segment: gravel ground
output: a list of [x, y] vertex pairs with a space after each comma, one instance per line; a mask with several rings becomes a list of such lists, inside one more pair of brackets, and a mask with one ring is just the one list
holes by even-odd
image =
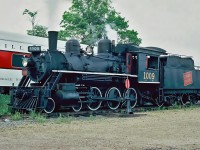
[[128, 117], [101, 117], [103, 116], [93, 117], [69, 118], [60, 120], [56, 119], [49, 119], [44, 123], [37, 123], [28, 119], [20, 121], [9, 121], [5, 122], [5, 118], [0, 121], [0, 150], [9, 150], [13, 149], [18, 150], [26, 150], [30, 149], [39, 150], [52, 150], [56, 149], [75, 150], [109, 150], [113, 149], [120, 150], [149, 149], [176, 149], [196, 149], [200, 149], [200, 108], [188, 108], [186, 109], [157, 111], [137, 113]]

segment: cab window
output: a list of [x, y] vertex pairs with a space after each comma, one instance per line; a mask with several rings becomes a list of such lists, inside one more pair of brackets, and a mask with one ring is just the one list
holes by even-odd
[[146, 58], [147, 60], [146, 61], [146, 65], [147, 69], [158, 69], [158, 57], [151, 56], [147, 56]]

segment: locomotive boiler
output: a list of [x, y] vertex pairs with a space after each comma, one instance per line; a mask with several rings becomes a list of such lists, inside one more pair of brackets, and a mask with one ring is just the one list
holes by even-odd
[[[181, 102], [183, 104], [190, 102], [196, 102], [199, 97], [200, 89], [200, 82], [198, 78], [200, 71], [195, 69], [193, 60], [190, 58], [184, 58], [180, 56], [168, 55], [165, 50], [155, 47], [141, 47], [130, 44], [119, 44], [115, 46], [114, 43], [107, 39], [101, 40], [98, 44], [97, 54], [93, 54], [89, 45], [86, 50], [81, 48], [79, 42], [74, 39], [66, 41], [66, 48], [65, 52], [57, 51], [57, 32], [49, 31], [49, 49], [46, 51], [41, 51], [41, 48], [37, 46], [30, 46], [29, 51], [32, 56], [23, 58], [23, 77], [17, 88], [12, 88], [10, 92], [11, 94], [11, 101], [10, 106], [15, 110], [43, 110], [47, 113], [64, 109], [72, 109], [77, 112], [87, 108], [94, 111], [102, 107], [107, 107], [113, 110], [127, 106], [128, 112], [137, 105], [143, 105], [150, 102], [161, 107], [164, 104], [170, 105]], [[171, 73], [179, 82], [178, 84], [170, 77]], [[175, 60], [180, 66], [174, 65]]]

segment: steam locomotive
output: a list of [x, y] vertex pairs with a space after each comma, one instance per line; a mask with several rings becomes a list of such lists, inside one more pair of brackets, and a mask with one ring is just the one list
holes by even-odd
[[164, 49], [153, 47], [141, 47], [130, 44], [119, 44], [115, 45], [112, 41], [105, 39], [101, 40], [98, 44], [98, 49], [97, 54], [93, 54], [92, 47], [88, 47], [82, 50], [78, 41], [74, 39], [66, 41], [66, 49], [64, 53], [57, 50], [57, 31], [49, 31], [49, 49], [43, 52], [39, 46], [29, 46], [28, 51], [31, 53], [30, 57], [24, 57], [22, 62], [24, 67], [22, 72], [23, 76], [18, 87], [14, 87], [10, 90], [11, 100], [10, 105], [13, 110], [43, 110], [47, 113], [52, 113], [53, 111], [72, 108], [76, 112], [87, 108], [93, 111], [97, 110], [102, 107], [107, 107], [113, 110], [123, 107], [127, 107], [127, 111], [131, 111], [136, 105], [142, 106], [148, 103], [159, 106], [181, 104], [185, 105], [189, 103], [196, 103], [200, 96], [200, 70], [195, 69], [193, 59], [189, 57], [168, 54]]

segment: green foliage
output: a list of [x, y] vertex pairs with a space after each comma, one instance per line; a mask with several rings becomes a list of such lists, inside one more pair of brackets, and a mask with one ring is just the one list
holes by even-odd
[[137, 31], [133, 30], [129, 30], [128, 27], [129, 27], [128, 23], [129, 22], [125, 20], [125, 18], [120, 16], [120, 13], [116, 12], [113, 8], [113, 10], [111, 10], [107, 18], [107, 23], [110, 24], [111, 28], [117, 31], [118, 35], [118, 42], [121, 43], [132, 43], [136, 45], [142, 44], [141, 43], [142, 40], [139, 37], [138, 39], [138, 35]]
[[61, 22], [61, 27], [65, 28], [61, 31], [65, 37], [73, 37], [77, 39], [81, 40], [82, 43], [85, 43], [90, 45], [95, 42], [102, 37], [105, 32], [105, 16], [108, 11], [108, 7], [110, 2], [110, 0], [100, 0], [102, 1], [96, 0], [73, 0], [72, 3], [73, 3], [69, 11], [65, 11], [63, 15], [63, 18]]
[[28, 15], [33, 19], [35, 19], [37, 14], [37, 11], [33, 12], [29, 11], [31, 10], [25, 9], [23, 13], [23, 15], [27, 14]]
[[32, 25], [32, 29], [31, 30], [27, 30], [27, 34], [30, 35], [42, 37], [47, 37], [47, 30], [48, 28], [44, 26], [40, 25], [35, 25], [36, 19], [38, 12], [36, 11], [33, 12], [27, 9], [25, 9], [23, 13], [23, 15], [28, 15], [30, 21]]
[[31, 111], [29, 115], [31, 119], [32, 119], [39, 123], [43, 123], [46, 122], [47, 119], [40, 113], [35, 112], [35, 110], [33, 111]]
[[56, 123], [60, 124], [61, 123], [65, 123], [70, 124], [74, 119], [74, 118], [69, 116], [67, 117], [62, 116], [62, 114], [59, 114], [59, 117], [56, 119]]
[[27, 30], [27, 34], [30, 35], [32, 35], [42, 37], [47, 37], [47, 30], [48, 28], [44, 26], [40, 25], [35, 25], [32, 30]]
[[66, 41], [67, 37], [66, 36], [66, 32], [64, 30], [60, 30], [62, 31], [59, 31], [58, 35], [58, 39], [61, 40], [62, 40]]
[[[36, 12], [38, 11], [35, 11], [33, 12], [27, 9], [25, 9], [23, 13], [23, 15], [28, 15], [30, 21], [32, 25], [32, 31], [35, 25], [36, 17], [38, 13]], [[34, 35], [34, 34], [35, 33], [31, 34]]]
[[29, 115], [31, 119], [35, 119], [37, 115], [38, 114], [34, 111], [36, 110], [34, 110], [30, 112]]
[[0, 115], [6, 115], [10, 114], [8, 107], [8, 105], [10, 101], [10, 97], [11, 96], [7, 95], [0, 94]]
[[15, 113], [11, 115], [11, 119], [15, 121], [21, 120], [22, 118], [22, 116], [20, 112], [15, 112]]
[[119, 42], [123, 43], [127, 43], [130, 42], [134, 44], [138, 45], [141, 43], [141, 39], [137, 38], [138, 33], [136, 31], [132, 30], [128, 30], [128, 21], [125, 21], [125, 18], [121, 17], [120, 14], [115, 11], [113, 7], [111, 7], [111, 0], [73, 0], [72, 5], [69, 10], [64, 12], [63, 17], [61, 23], [61, 27], [64, 29], [60, 31], [59, 35], [59, 39], [64, 39], [73, 37], [80, 40], [82, 44], [83, 43], [86, 44], [91, 45], [95, 43], [106, 35], [105, 25], [110, 24], [111, 28], [117, 31], [119, 38]]
[[119, 37], [118, 39], [119, 41], [117, 42], [122, 43], [132, 43], [136, 45], [139, 45], [141, 43], [141, 39], [140, 38], [136, 38], [138, 34], [137, 31], [131, 30], [127, 30], [123, 31], [119, 31], [118, 33]]
[[42, 123], [46, 122], [47, 119], [42, 115], [39, 113], [38, 113], [35, 118], [35, 119], [38, 123]]

